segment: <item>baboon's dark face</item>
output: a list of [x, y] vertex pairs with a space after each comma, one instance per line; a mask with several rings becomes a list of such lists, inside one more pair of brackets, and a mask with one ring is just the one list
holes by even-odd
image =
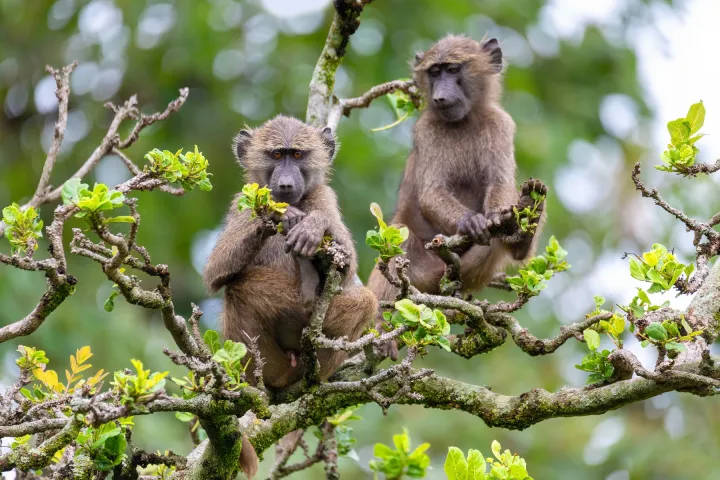
[[297, 203], [302, 198], [306, 188], [306, 184], [302, 168], [303, 161], [306, 156], [306, 152], [297, 149], [285, 148], [280, 149], [275, 149], [268, 152], [270, 159], [271, 171], [268, 172], [269, 180], [268, 184], [274, 198], [278, 201], [293, 204]]
[[331, 128], [316, 129], [292, 117], [277, 116], [256, 129], [245, 129], [240, 131], [233, 141], [233, 147], [236, 158], [247, 171], [246, 181], [254, 182], [271, 187], [273, 197], [278, 201], [293, 204], [300, 202], [306, 193], [311, 191], [316, 187], [327, 182], [326, 177], [336, 150], [336, 141]]
[[448, 122], [456, 122], [466, 118], [470, 111], [472, 103], [470, 97], [463, 80], [463, 65], [460, 63], [440, 63], [432, 65], [426, 72], [430, 89], [430, 107], [444, 120]]

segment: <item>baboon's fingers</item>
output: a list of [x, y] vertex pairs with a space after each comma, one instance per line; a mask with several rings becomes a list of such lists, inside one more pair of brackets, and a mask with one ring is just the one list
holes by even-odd
[[316, 252], [319, 246], [319, 242], [318, 242], [310, 236], [305, 243], [304, 247], [302, 252], [303, 256], [310, 257]]
[[293, 246], [293, 250], [295, 254], [302, 255], [305, 245], [308, 240], [304, 232], [300, 232], [302, 233], [298, 234], [297, 239], [294, 245]]

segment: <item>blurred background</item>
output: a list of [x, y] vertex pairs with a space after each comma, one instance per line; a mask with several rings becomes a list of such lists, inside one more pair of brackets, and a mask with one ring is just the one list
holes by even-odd
[[[520, 181], [531, 176], [543, 179], [551, 188], [542, 245], [552, 233], [568, 251], [572, 270], [559, 276], [517, 316], [537, 336], [555, 335], [561, 324], [577, 321], [594, 308], [592, 294], [604, 294], [612, 304], [628, 302], [636, 291], [623, 253], [648, 251], [653, 242], [663, 242], [687, 262], [694, 255], [690, 238], [681, 225], [634, 191], [629, 172], [635, 161], [643, 161], [647, 183], [658, 186], [666, 199], [695, 217], [707, 218], [720, 209], [716, 183], [706, 177], [686, 181], [651, 169], [668, 140], [664, 123], [685, 114], [690, 104], [702, 99], [709, 110], [704, 132], [712, 134], [699, 142], [701, 162], [720, 157], [720, 63], [710, 54], [720, 42], [718, 0], [655, 1], [617, 0], [582, 2], [575, 0], [377, 0], [367, 7], [338, 74], [337, 94], [356, 97], [377, 83], [409, 76], [406, 59], [450, 31], [479, 39], [487, 32], [499, 39], [508, 64], [503, 104], [518, 124], [516, 147]], [[108, 100], [118, 103], [137, 92], [142, 112], [162, 110], [182, 86], [190, 87], [190, 97], [181, 112], [147, 130], [129, 153], [139, 164], [147, 150], [199, 147], [209, 160], [214, 189], [177, 198], [160, 193], [139, 194], [142, 222], [138, 240], [149, 249], [155, 262], [170, 264], [175, 302], [181, 314], [189, 314], [190, 301], [202, 305], [204, 327], [215, 327], [220, 299], [207, 297], [199, 275], [230, 199], [244, 182], [230, 152], [230, 139], [246, 123], [254, 127], [279, 112], [304, 118], [309, 80], [333, 14], [330, 0], [193, 0], [161, 1], [0, 0], [0, 206], [28, 200], [35, 188], [51, 138], [57, 104], [53, 80], [43, 71], [46, 63], [58, 67], [77, 59], [81, 63], [73, 75], [68, 129], [52, 183], [62, 182], [84, 162], [103, 136], [112, 115], [101, 105]], [[671, 393], [600, 416], [546, 421], [521, 433], [490, 428], [466, 414], [393, 406], [385, 419], [376, 405], [362, 407], [356, 427], [358, 461], [341, 459], [343, 478], [366, 479], [374, 441], [391, 442], [391, 435], [408, 426], [414, 444], [430, 441], [434, 468], [428, 478], [444, 478], [442, 467], [448, 446], [475, 448], [487, 455], [493, 438], [526, 458], [535, 479], [585, 479], [598, 480], [720, 478], [720, 406], [717, 401]], [[34, 335], [0, 345], [0, 384], [7, 385], [16, 378], [15, 349], [21, 343], [45, 349], [54, 368], [61, 371], [77, 348], [89, 344], [95, 353], [93, 366], [112, 371], [130, 366], [129, 358], [141, 358], [147, 367], [183, 376], [160, 352], [174, 344], [158, 316], [118, 300], [112, 314], [102, 309], [112, 287], [95, 263], [70, 256], [69, 271], [80, 279], [77, 290]], [[411, 140], [412, 120], [386, 132], [369, 132], [394, 120], [388, 101], [380, 98], [367, 110], [355, 111], [339, 125], [340, 148], [332, 184], [338, 190], [343, 214], [357, 241], [363, 281], [373, 266], [373, 252], [363, 244], [365, 232], [375, 224], [367, 208], [372, 200], [391, 213]], [[473, 383], [491, 385], [495, 391], [513, 396], [536, 387], [552, 390], [583, 385], [587, 375], [573, 368], [583, 355], [583, 345], [570, 343], [548, 358], [529, 358], [511, 344], [469, 361], [434, 352], [416, 364]], [[0, 272], [0, 326], [18, 320], [30, 311], [45, 288], [42, 275], [1, 267]], [[170, 448], [185, 455], [192, 447], [185, 425], [169, 415], [136, 418], [135, 442], [150, 450]], [[118, 158], [106, 157], [87, 180], [115, 184], [129, 177]], [[626, 343], [650, 367], [655, 358], [629, 337]], [[300, 473], [294, 478], [319, 478], [321, 469]], [[45, 205], [41, 212], [47, 223], [54, 207]], [[670, 298], [674, 306], [684, 307], [689, 299]], [[273, 453], [268, 451], [263, 469], [271, 465]], [[494, 301], [503, 294], [483, 292]]]

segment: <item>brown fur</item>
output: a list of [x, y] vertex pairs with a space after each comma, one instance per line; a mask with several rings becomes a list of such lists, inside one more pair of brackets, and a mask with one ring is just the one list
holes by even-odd
[[[397, 208], [392, 223], [406, 225], [411, 232], [405, 246], [410, 263], [409, 276], [412, 284], [423, 292], [436, 293], [444, 270], [444, 262], [423, 247], [437, 234], [452, 235], [458, 233], [458, 225], [466, 215], [481, 213], [486, 217], [518, 203], [520, 197], [515, 183], [516, 167], [514, 145], [515, 123], [498, 103], [501, 91], [499, 60], [499, 47], [494, 51], [467, 37], [451, 35], [441, 40], [426, 52], [417, 55], [414, 70], [415, 80], [426, 100], [432, 98], [427, 71], [436, 64], [458, 63], [462, 65], [462, 83], [466, 88], [471, 106], [468, 116], [459, 122], [446, 122], [436, 113], [431, 100], [414, 127], [414, 146], [409, 158], [400, 188]], [[461, 258], [461, 276], [466, 292], [477, 292], [487, 285], [494, 274], [502, 270], [514, 260], [520, 261], [533, 256], [537, 235], [520, 244], [508, 244], [497, 238], [492, 239], [490, 246], [474, 245]], [[397, 292], [376, 268], [372, 273], [368, 285], [379, 300], [392, 300]]]
[[[224, 337], [236, 341], [244, 341], [244, 333], [258, 338], [259, 350], [266, 363], [263, 372], [264, 385], [274, 388], [282, 388], [301, 379], [304, 371], [299, 355], [302, 329], [307, 325], [320, 278], [309, 259], [285, 252], [286, 236], [278, 235], [263, 237], [259, 218], [251, 219], [248, 211], [239, 212], [236, 197], [231, 203], [223, 230], [205, 268], [204, 280], [211, 292], [225, 287], [224, 309], [221, 320]], [[325, 335], [331, 338], [346, 336], [351, 340], [357, 340], [371, 320], [378, 306], [371, 290], [352, 284], [358, 261], [350, 233], [342, 221], [335, 192], [325, 183], [336, 146], [332, 138], [298, 120], [286, 117], [277, 117], [254, 131], [238, 135], [233, 148], [247, 170], [246, 181], [266, 184], [274, 164], [266, 152], [275, 148], [296, 148], [307, 152], [302, 168], [307, 190], [295, 207], [305, 213], [305, 217], [287, 233], [299, 228], [310, 237], [320, 239], [325, 235], [330, 235], [350, 252], [350, 265], [342, 293], [332, 300], [323, 328]], [[321, 379], [327, 379], [348, 356], [345, 352], [322, 349], [318, 353]], [[245, 475], [253, 474], [257, 466], [257, 457], [252, 450], [253, 458], [240, 458]], [[297, 365], [293, 369], [288, 353], [297, 352]]]

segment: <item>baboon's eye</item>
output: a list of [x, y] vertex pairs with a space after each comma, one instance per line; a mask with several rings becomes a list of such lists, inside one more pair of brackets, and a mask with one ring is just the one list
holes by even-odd
[[459, 72], [461, 68], [460, 64], [451, 64], [447, 66], [447, 71], [450, 73], [455, 74]]
[[294, 151], [293, 155], [295, 159], [301, 159], [303, 156], [303, 152], [301, 151], [295, 150], [297, 151]]
[[432, 77], [436, 77], [440, 75], [441, 71], [440, 67], [438, 66], [433, 66], [428, 70], [428, 74]]
[[271, 153], [274, 158], [278, 159], [282, 158], [282, 152], [279, 150], [273, 150]]

